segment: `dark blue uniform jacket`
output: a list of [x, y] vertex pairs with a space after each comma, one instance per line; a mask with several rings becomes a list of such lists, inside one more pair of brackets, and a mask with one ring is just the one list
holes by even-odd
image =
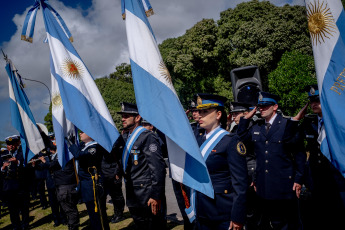
[[251, 141], [254, 145], [254, 149], [257, 161], [256, 176], [256, 181], [257, 193], [261, 198], [273, 200], [282, 199], [292, 199], [296, 197], [295, 191], [293, 191], [293, 184], [295, 182], [301, 185], [302, 183], [306, 159], [306, 155], [304, 151], [303, 142], [301, 136], [298, 131], [298, 122], [282, 117], [282, 115], [278, 114], [273, 123], [268, 133], [266, 134], [265, 122], [264, 120], [256, 122], [253, 126], [248, 127], [251, 120], [242, 118], [241, 119], [239, 124], [238, 133], [243, 141]]
[[[248, 185], [247, 178], [247, 167], [245, 154], [237, 152], [237, 145], [239, 142], [237, 135], [225, 135], [214, 148], [208, 157], [206, 163], [211, 179], [214, 190], [214, 200], [197, 191], [196, 208], [196, 214], [198, 219], [203, 219], [213, 221], [218, 221], [223, 222], [231, 220], [240, 223], [244, 223], [246, 216], [246, 193]], [[199, 145], [201, 145], [200, 138], [201, 135], [197, 134], [197, 138]]]
[[[128, 163], [124, 177], [126, 181], [126, 205], [129, 207], [147, 207], [147, 203], [150, 198], [161, 200], [164, 198], [165, 190], [165, 180], [166, 172], [165, 168], [166, 166], [162, 154], [158, 136], [151, 131], [145, 130], [136, 140], [133, 145], [132, 150], [137, 152], [138, 159], [136, 164], [135, 162], [133, 154], [129, 154]], [[124, 135], [124, 140], [127, 141], [127, 134]]]

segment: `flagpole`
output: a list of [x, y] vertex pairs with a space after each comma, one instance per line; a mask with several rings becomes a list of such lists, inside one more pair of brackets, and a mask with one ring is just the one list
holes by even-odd
[[51, 97], [51, 92], [48, 86], [42, 82], [37, 80], [30, 79], [22, 77], [22, 79], [26, 80], [40, 83], [44, 85], [48, 90], [50, 99], [50, 104], [52, 102]]

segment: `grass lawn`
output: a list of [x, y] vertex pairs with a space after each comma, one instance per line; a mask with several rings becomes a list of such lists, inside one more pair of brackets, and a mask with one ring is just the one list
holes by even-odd
[[[52, 220], [51, 209], [42, 210], [39, 200], [34, 200], [36, 201], [31, 201], [30, 211], [29, 216], [30, 214], [30, 228], [40, 230], [53, 230], [67, 229], [67, 226], [61, 225], [57, 227], [53, 227], [54, 223]], [[127, 210], [124, 214], [126, 219], [118, 223], [114, 224], [110, 223], [110, 229], [115, 230], [121, 229], [128, 230], [133, 230], [135, 229], [133, 220], [130, 216], [129, 212]], [[80, 204], [78, 207], [80, 219], [80, 229], [84, 230], [88, 229], [89, 222], [89, 218], [84, 204]], [[0, 229], [4, 230], [8, 230], [12, 229], [8, 209], [6, 208], [1, 210]], [[183, 230], [183, 225], [168, 220], [168, 229], [179, 230]], [[107, 209], [108, 219], [110, 220], [113, 213], [113, 209], [111, 204], [107, 204]]]

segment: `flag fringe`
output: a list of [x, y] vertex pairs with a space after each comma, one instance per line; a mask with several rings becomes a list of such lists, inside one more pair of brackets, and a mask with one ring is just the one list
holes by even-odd
[[154, 13], [154, 12], [152, 8], [150, 9], [145, 12], [147, 17], [149, 17], [155, 14]]

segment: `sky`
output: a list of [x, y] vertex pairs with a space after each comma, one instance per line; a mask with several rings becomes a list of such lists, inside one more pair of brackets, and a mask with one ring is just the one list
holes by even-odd
[[[129, 63], [129, 57], [125, 26], [121, 13], [121, 0], [48, 0], [54, 9], [61, 15], [71, 32], [74, 39], [73, 44], [85, 64], [94, 78], [104, 77], [115, 71], [115, 67], [122, 63]], [[20, 40], [21, 31], [26, 14], [33, 4], [35, 0], [11, 0], [3, 3], [0, 9], [0, 47], [12, 61], [22, 77], [42, 82], [43, 84], [35, 82], [24, 80], [26, 86], [25, 91], [30, 101], [30, 107], [37, 123], [44, 123], [44, 118], [49, 109], [50, 96], [47, 87], [51, 89], [49, 62], [49, 46], [43, 42], [46, 34], [41, 10], [37, 13], [35, 32], [32, 43], [25, 42]], [[195, 24], [205, 18], [218, 20], [221, 12], [229, 8], [234, 8], [238, 4], [249, 0], [149, 0], [155, 13], [149, 20], [159, 44], [166, 39], [181, 36]], [[11, 119], [8, 88], [8, 76], [5, 70], [6, 61], [0, 57], [0, 140], [4, 140], [7, 136], [18, 134], [11, 124]], [[270, 2], [278, 6], [286, 4], [297, 5], [304, 5], [304, 0], [271, 0]]]

